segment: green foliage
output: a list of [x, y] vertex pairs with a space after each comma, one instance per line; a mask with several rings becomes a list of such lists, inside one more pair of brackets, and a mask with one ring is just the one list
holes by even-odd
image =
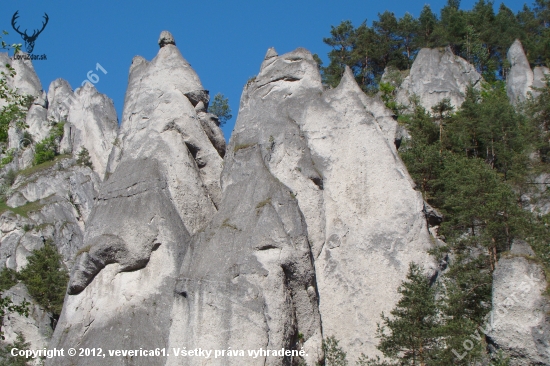
[[17, 279], [17, 272], [14, 270], [7, 267], [4, 267], [0, 272], [0, 292], [4, 292], [12, 287], [17, 284], [18, 280]]
[[[382, 324], [378, 324], [377, 337], [381, 340], [377, 347], [387, 359], [400, 362], [405, 365], [442, 365], [437, 355], [442, 344], [441, 333], [441, 312], [435, 297], [435, 288], [430, 285], [429, 279], [425, 276], [421, 267], [411, 262], [407, 276], [407, 280], [403, 282], [398, 291], [401, 297], [396, 306], [391, 312], [391, 318], [382, 314]], [[376, 360], [370, 359], [363, 355], [359, 363], [363, 365], [387, 365], [378, 359]]]
[[6, 154], [0, 161], [0, 167], [2, 167], [12, 162], [15, 156], [15, 149], [9, 149], [6, 153]]
[[6, 185], [11, 186], [13, 185], [18, 175], [16, 171], [12, 169], [11, 169], [7, 171], [4, 176], [4, 181]]
[[323, 340], [322, 345], [322, 349], [324, 353], [324, 366], [347, 366], [348, 362], [346, 358], [346, 354], [340, 346], [338, 341], [333, 335]]
[[379, 85], [380, 88], [381, 98], [383, 101], [387, 108], [391, 109], [394, 113], [398, 114], [398, 113], [401, 108], [395, 100], [395, 94], [396, 86], [395, 86], [388, 82], [388, 83], [381, 82]]
[[57, 122], [59, 123], [54, 123], [48, 137], [36, 144], [35, 148], [34, 165], [38, 165], [46, 162], [54, 160], [55, 156], [59, 154], [59, 143], [63, 137], [64, 131], [64, 126], [65, 122]]
[[30, 350], [31, 344], [26, 341], [22, 333], [18, 333], [15, 341], [4, 346], [0, 348], [0, 366], [25, 366], [30, 365], [27, 363], [28, 359], [24, 356], [12, 356], [11, 353], [12, 349], [23, 350]]
[[8, 140], [8, 131], [10, 127], [15, 127], [21, 129], [26, 128], [25, 120], [26, 114], [34, 98], [31, 96], [21, 95], [15, 90], [10, 87], [10, 79], [13, 79], [16, 73], [14, 68], [7, 64], [5, 65], [7, 72], [0, 72], [0, 99], [5, 103], [0, 109], [0, 144], [4, 146]]
[[422, 47], [450, 47], [455, 54], [471, 62], [484, 77], [489, 82], [505, 78], [509, 68], [506, 56], [507, 51], [515, 39], [520, 39], [532, 65], [547, 65], [550, 60], [550, 37], [549, 4], [547, 0], [537, 0], [532, 8], [526, 6], [516, 14], [502, 4], [496, 14], [493, 8], [493, 2], [480, 0], [469, 10], [460, 10], [460, 0], [449, 0], [437, 16], [428, 5], [424, 5], [417, 19], [408, 12], [399, 18], [389, 11], [379, 14], [370, 27], [365, 22], [356, 27], [349, 21], [343, 21], [337, 26], [331, 26], [330, 36], [322, 40], [333, 49], [328, 54], [331, 63], [321, 68], [324, 82], [333, 87], [338, 85], [345, 65], [351, 68], [359, 84], [365, 92], [373, 92], [377, 90], [380, 79], [386, 67], [391, 66], [401, 70], [410, 69], [415, 56]]
[[[541, 191], [533, 184], [534, 178], [550, 171], [548, 155], [550, 144], [548, 130], [550, 123], [550, 79], [538, 98], [529, 100], [518, 111], [509, 103], [503, 82], [499, 81], [484, 85], [481, 90], [468, 89], [465, 102], [455, 113], [447, 100], [427, 112], [417, 103], [413, 103], [413, 112], [399, 117], [398, 122], [406, 127], [412, 137], [401, 145], [399, 152], [418, 188], [429, 203], [443, 214], [444, 219], [437, 231], [447, 243], [431, 251], [438, 257], [451, 254], [448, 268], [438, 281], [438, 286], [432, 289], [417, 269], [411, 271], [400, 289], [401, 299], [388, 317], [383, 314], [379, 332], [380, 343], [378, 347], [388, 360], [361, 358], [358, 364], [371, 366], [394, 365], [469, 365], [478, 363], [487, 358], [485, 339], [482, 334], [474, 340], [491, 308], [492, 274], [500, 255], [510, 250], [513, 239], [526, 240], [533, 248], [539, 260], [550, 274], [550, 215], [534, 214], [524, 209], [524, 196], [537, 193], [543, 199], [550, 199], [550, 191]], [[474, 345], [460, 360], [452, 350], [463, 351], [466, 339]], [[498, 355], [492, 364], [505, 365], [509, 362], [505, 355]], [[415, 320], [423, 324], [414, 325]]]
[[31, 304], [24, 300], [18, 305], [14, 304], [10, 297], [4, 296], [0, 292], [0, 339], [4, 340], [5, 338], [3, 332], [1, 328], [5, 316], [10, 313], [17, 313], [26, 317], [28, 317], [29, 313], [29, 307], [27, 307]]
[[214, 98], [214, 99], [208, 109], [209, 113], [211, 113], [219, 117], [220, 126], [223, 126], [226, 122], [232, 118], [231, 111], [227, 97], [226, 99], [223, 94], [217, 93]]
[[77, 164], [82, 166], [86, 166], [90, 168], [91, 169], [93, 169], [93, 166], [89, 152], [85, 147], [82, 147], [80, 151], [77, 156]]
[[48, 312], [52, 314], [54, 318], [58, 318], [61, 312], [62, 307], [67, 285], [69, 278], [68, 274], [62, 263], [62, 258], [57, 249], [51, 242], [46, 242], [42, 248], [34, 251], [27, 259], [28, 263], [20, 272], [18, 276], [21, 281], [25, 284], [30, 294], [36, 302]]

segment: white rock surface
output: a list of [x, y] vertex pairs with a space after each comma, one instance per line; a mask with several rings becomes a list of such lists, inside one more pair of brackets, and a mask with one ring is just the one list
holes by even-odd
[[507, 93], [510, 100], [513, 104], [524, 101], [527, 97], [527, 93], [532, 89], [530, 89], [533, 84], [534, 76], [520, 41], [516, 39], [508, 51], [507, 57], [511, 67], [507, 77]]
[[[415, 261], [432, 271], [435, 267], [427, 252], [431, 244], [425, 218], [422, 213], [423, 203], [419, 193], [414, 190], [406, 169], [396, 153], [392, 129], [382, 130], [375, 116], [391, 118], [391, 113], [366, 98], [348, 71], [344, 76], [339, 87], [324, 92], [316, 64], [309, 52], [301, 48], [286, 54], [276, 57], [273, 50], [269, 51], [258, 75], [244, 90], [237, 122], [226, 154], [224, 171], [233, 169], [235, 149], [253, 144], [260, 146], [264, 161], [272, 174], [294, 192], [307, 223], [308, 235], [314, 260], [324, 337], [336, 336], [352, 361], [362, 354], [377, 355], [375, 332], [382, 311], [389, 312], [398, 299], [397, 288], [405, 277], [410, 262]], [[222, 185], [224, 190], [233, 184], [233, 177], [223, 174]], [[373, 113], [367, 110], [373, 105]]]
[[406, 106], [410, 106], [410, 98], [414, 95], [419, 96], [421, 105], [427, 110], [431, 112], [431, 108], [442, 101], [443, 99], [448, 98], [456, 110], [462, 105], [468, 86], [472, 85], [477, 88], [481, 88], [482, 77], [470, 63], [458, 56], [454, 55], [450, 48], [443, 49], [432, 49], [424, 48], [419, 51], [412, 66], [409, 74], [404, 80], [397, 92], [396, 97], [396, 101], [401, 104]]
[[493, 275], [493, 302], [491, 331], [488, 335], [490, 343], [497, 349], [502, 349], [510, 358], [510, 366], [545, 365], [550, 365], [550, 320], [548, 314], [550, 307], [548, 300], [543, 294], [546, 289], [547, 283], [542, 267], [530, 258], [534, 253], [525, 242], [514, 242], [510, 255], [500, 259]]
[[[150, 63], [140, 57], [135, 57], [130, 68], [128, 88], [126, 95], [121, 129], [118, 139], [120, 145], [114, 150], [108, 171], [114, 172], [118, 164], [126, 159], [155, 158], [162, 164], [162, 172], [167, 176], [170, 193], [187, 229], [192, 233], [205, 225], [215, 212], [221, 198], [219, 179], [222, 167], [222, 158], [210, 140], [204, 129], [192, 103], [186, 94], [195, 92], [205, 98], [208, 94], [196, 92], [204, 89], [196, 73], [182, 56], [176, 46], [168, 44], [160, 49], [156, 57]], [[218, 126], [209, 126], [216, 129], [221, 133]], [[207, 104], [209, 100], [204, 100], [202, 104]]]

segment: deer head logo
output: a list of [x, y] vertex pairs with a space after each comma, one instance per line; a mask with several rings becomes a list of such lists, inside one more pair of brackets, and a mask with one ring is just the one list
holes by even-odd
[[17, 10], [12, 18], [12, 26], [15, 31], [20, 34], [25, 43], [25, 47], [28, 53], [32, 53], [34, 48], [34, 44], [39, 34], [43, 31], [47, 24], [49, 19], [48, 15], [45, 13], [44, 17], [45, 21], [42, 26], [41, 30], [34, 30], [33, 34], [28, 36], [26, 28], [23, 34], [16, 25], [16, 21], [19, 16]]

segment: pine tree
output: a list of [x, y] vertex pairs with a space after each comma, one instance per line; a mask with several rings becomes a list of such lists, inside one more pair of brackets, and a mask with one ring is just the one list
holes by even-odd
[[225, 98], [223, 94], [217, 93], [214, 98], [213, 103], [209, 106], [208, 111], [213, 114], [217, 116], [219, 120], [220, 126], [223, 126], [226, 122], [232, 118], [231, 109], [229, 103], [228, 98]]
[[77, 164], [82, 166], [86, 166], [90, 168], [91, 169], [93, 169], [93, 164], [88, 150], [84, 147], [82, 147], [77, 157]]
[[398, 361], [402, 365], [440, 365], [436, 356], [441, 343], [439, 338], [441, 325], [439, 319], [440, 315], [435, 295], [435, 288], [431, 286], [430, 281], [425, 275], [423, 269], [417, 265], [411, 262], [407, 276], [407, 280], [403, 282], [397, 292], [402, 296], [391, 313], [391, 318], [382, 314], [382, 324], [378, 324], [377, 337], [381, 340], [377, 348], [390, 360]]
[[41, 249], [33, 251], [31, 255], [27, 258], [28, 264], [20, 271], [19, 276], [20, 280], [25, 284], [30, 294], [44, 310], [51, 313], [55, 320], [59, 317], [62, 308], [67, 285], [69, 278], [68, 274], [62, 263], [62, 257], [58, 252], [56, 247], [48, 240]]

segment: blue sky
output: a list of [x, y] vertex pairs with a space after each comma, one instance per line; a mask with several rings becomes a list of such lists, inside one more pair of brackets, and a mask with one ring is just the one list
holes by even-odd
[[[98, 62], [108, 73], [97, 72], [99, 77], [96, 88], [113, 99], [120, 119], [127, 82], [128, 70], [134, 55], [141, 55], [150, 61], [158, 51], [157, 39], [162, 30], [168, 30], [172, 33], [181, 52], [197, 72], [205, 88], [214, 96], [218, 91], [228, 97], [234, 116], [223, 129], [227, 140], [235, 123], [242, 88], [248, 79], [257, 74], [266, 51], [271, 46], [281, 54], [302, 46], [319, 55], [326, 62], [329, 49], [321, 40], [329, 35], [330, 25], [337, 25], [344, 20], [351, 20], [356, 26], [366, 19], [370, 23], [381, 11], [390, 10], [400, 17], [407, 11], [417, 17], [424, 3], [429, 3], [437, 14], [447, 0], [427, 1], [315, 0], [234, 0], [184, 1], [166, 0], [161, 2], [105, 0], [56, 1], [18, 0], [3, 3], [0, 18], [0, 28], [11, 33], [3, 39], [10, 43], [22, 43], [21, 37], [11, 28], [11, 17], [18, 9], [20, 30], [40, 28], [44, 11], [49, 15], [49, 23], [37, 39], [33, 54], [47, 54], [47, 61], [35, 61], [34, 65], [45, 91], [55, 78], [66, 78], [74, 89], [80, 86], [88, 71], [96, 69]], [[522, 8], [525, 1], [504, 1], [515, 12]], [[462, 0], [461, 8], [470, 9], [476, 0]], [[496, 10], [501, 2], [495, 2]]]

